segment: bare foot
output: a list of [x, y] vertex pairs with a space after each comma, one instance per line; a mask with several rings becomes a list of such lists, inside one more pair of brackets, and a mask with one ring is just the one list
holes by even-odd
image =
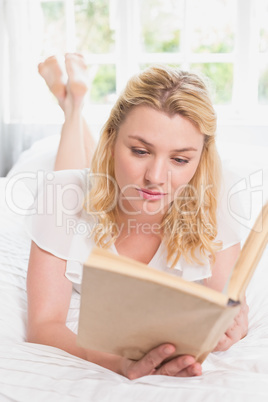
[[85, 95], [88, 90], [88, 73], [86, 64], [84, 59], [82, 55], [74, 53], [74, 54], [69, 53], [65, 55], [65, 59], [66, 71], [68, 76], [68, 80], [66, 85], [67, 97], [71, 96], [74, 106], [78, 106], [82, 104]]
[[51, 92], [53, 93], [58, 100], [61, 107], [66, 95], [66, 89], [63, 71], [62, 71], [58, 61], [55, 56], [51, 56], [43, 62], [38, 65], [38, 70], [40, 74], [44, 79]]

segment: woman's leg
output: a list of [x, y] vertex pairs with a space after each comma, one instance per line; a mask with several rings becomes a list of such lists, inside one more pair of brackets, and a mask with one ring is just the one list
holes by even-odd
[[91, 160], [95, 147], [95, 143], [85, 120], [82, 115], [82, 110], [85, 96], [88, 89], [87, 80], [88, 82], [86, 65], [82, 56], [75, 54], [67, 54], [65, 57], [65, 62], [68, 79], [65, 85], [64, 75], [55, 56], [49, 58], [39, 65], [39, 72], [46, 82], [49, 88], [58, 100], [60, 106], [64, 112], [65, 117], [65, 121], [62, 128], [61, 137], [55, 162], [54, 170], [71, 169], [81, 169], [86, 167], [90, 167]]

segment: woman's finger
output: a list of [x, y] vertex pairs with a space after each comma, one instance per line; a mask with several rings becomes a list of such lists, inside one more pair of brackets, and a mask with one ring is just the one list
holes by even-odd
[[223, 351], [227, 350], [230, 346], [230, 339], [225, 333], [221, 338], [214, 350], [214, 352], [219, 351]]
[[245, 299], [242, 304], [239, 312], [235, 318], [232, 324], [227, 330], [218, 343], [214, 351], [225, 351], [230, 348], [233, 344], [237, 342], [241, 339], [247, 334], [248, 330], [248, 318], [249, 308], [247, 304], [246, 303], [246, 299]]
[[202, 371], [201, 365], [195, 361], [194, 357], [192, 356], [188, 356], [184, 355], [186, 356], [181, 356], [174, 359], [169, 362], [166, 363], [158, 369], [152, 374], [156, 375], [177, 376], [184, 377], [188, 376], [186, 377], [192, 376], [201, 375]]
[[178, 373], [177, 373], [176, 377], [185, 377], [198, 376], [202, 375], [202, 368], [201, 364], [197, 363], [196, 363], [193, 365], [189, 366], [185, 369]]
[[166, 344], [157, 347], [148, 352], [143, 358], [138, 361], [130, 361], [126, 370], [126, 376], [130, 379], [135, 379], [147, 375], [153, 374], [158, 366], [175, 351], [175, 347], [170, 344]]
[[164, 364], [158, 369], [153, 373], [156, 375], [160, 375], [173, 376], [177, 375], [177, 374], [195, 363], [195, 361], [194, 357], [187, 355], [183, 356], [179, 356]]

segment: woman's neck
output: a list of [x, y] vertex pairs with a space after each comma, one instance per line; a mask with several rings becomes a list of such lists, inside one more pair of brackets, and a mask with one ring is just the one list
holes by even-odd
[[162, 224], [163, 216], [162, 214], [155, 215], [143, 214], [137, 214], [133, 215], [129, 214], [126, 214], [119, 209], [116, 219], [116, 223], [118, 227], [120, 232], [131, 234], [150, 235], [161, 235], [162, 230], [161, 228]]

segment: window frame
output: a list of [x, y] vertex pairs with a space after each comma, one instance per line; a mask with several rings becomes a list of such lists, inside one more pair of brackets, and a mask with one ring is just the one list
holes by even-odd
[[[108, 54], [96, 54], [90, 53], [85, 56], [88, 63], [93, 64], [114, 64], [116, 68], [116, 95], [120, 93], [131, 76], [139, 72], [139, 65], [145, 63], [172, 63], [181, 64], [183, 69], [189, 69], [190, 63], [233, 63], [233, 81], [232, 102], [228, 105], [214, 105], [219, 117], [220, 124], [229, 125], [244, 125], [249, 124], [258, 126], [267, 124], [268, 105], [262, 105], [258, 103], [258, 84], [260, 63], [267, 61], [267, 53], [259, 53], [259, 42], [258, 17], [257, 13], [258, 5], [255, 0], [235, 0], [237, 8], [237, 14], [234, 51], [230, 53], [193, 53], [189, 51], [189, 45], [187, 40], [189, 27], [188, 20], [190, 18], [189, 1], [184, 0], [184, 22], [182, 30], [182, 49], [180, 53], [145, 53], [141, 51], [140, 42], [140, 28], [139, 10], [140, 0], [109, 0], [110, 12], [110, 25], [115, 31], [115, 52]], [[75, 51], [75, 32], [74, 9], [74, 0], [60, 0], [65, 6], [66, 18], [66, 45], [68, 42], [68, 51]], [[91, 115], [96, 122], [108, 113], [112, 105], [96, 104], [90, 104]], [[42, 2], [55, 1], [59, 0], [39, 0]]]

